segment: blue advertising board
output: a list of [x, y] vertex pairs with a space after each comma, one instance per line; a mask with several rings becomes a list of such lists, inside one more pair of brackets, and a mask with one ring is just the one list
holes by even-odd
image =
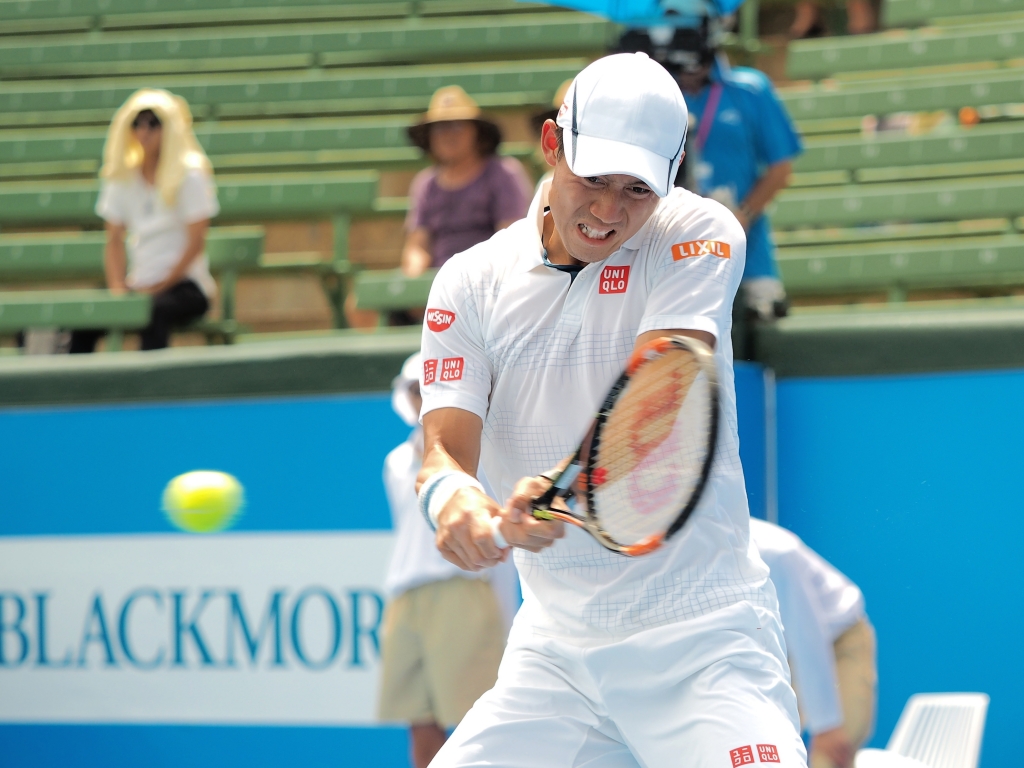
[[1021, 512], [1021, 436], [1024, 432], [1024, 371], [826, 379], [781, 380], [778, 385], [779, 521], [861, 586], [878, 637], [879, 709], [873, 746], [884, 747], [908, 697], [917, 692], [984, 692], [991, 697], [981, 759], [982, 768], [1020, 764], [1016, 730], [1024, 712], [1019, 689], [1024, 676], [1024, 659], [1017, 645], [1024, 631], [1019, 585], [1024, 579], [1024, 559], [1020, 552], [1024, 521]]

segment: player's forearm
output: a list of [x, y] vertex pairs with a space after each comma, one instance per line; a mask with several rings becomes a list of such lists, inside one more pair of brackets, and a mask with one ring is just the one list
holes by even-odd
[[482, 433], [482, 420], [474, 414], [455, 408], [441, 408], [428, 413], [423, 417], [424, 435], [424, 454], [422, 467], [417, 477], [417, 494], [424, 482], [437, 472], [444, 470], [452, 470], [464, 472], [475, 477], [480, 456], [480, 437]]
[[788, 161], [782, 161], [768, 167], [766, 171], [758, 180], [741, 205], [741, 210], [745, 215], [748, 221], [753, 222], [762, 214], [765, 208], [781, 190], [788, 186], [792, 170], [792, 163]]

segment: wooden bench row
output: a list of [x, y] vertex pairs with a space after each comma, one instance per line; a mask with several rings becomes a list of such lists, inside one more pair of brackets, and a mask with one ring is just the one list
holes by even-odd
[[[922, 136], [893, 135], [820, 137], [807, 140], [804, 153], [796, 160], [794, 186], [817, 186], [851, 182], [891, 181], [1020, 172], [1024, 169], [1003, 161], [1024, 162], [1024, 120], [945, 130]], [[301, 121], [274, 120], [200, 124], [195, 133], [220, 172], [310, 168], [320, 170], [357, 167], [381, 168], [424, 164], [423, 152], [409, 144], [404, 128], [413, 121], [408, 117], [381, 118], [313, 119]], [[99, 128], [0, 131], [0, 179], [44, 177], [65, 178], [92, 176], [99, 170], [106, 130]], [[503, 144], [502, 153], [529, 160], [536, 150], [533, 142]]]
[[496, 60], [543, 55], [557, 49], [562, 56], [601, 53], [617, 38], [617, 29], [611, 23], [577, 13], [542, 13], [425, 19], [414, 18], [388, 22], [347, 22], [223, 28], [189, 30], [173, 29], [129, 33], [105, 32], [31, 38], [0, 38], [0, 76], [6, 79], [125, 74], [135, 76], [145, 73], [203, 73], [237, 70], [245, 71], [455, 61], [477, 58]]
[[1019, 8], [1020, 18], [1014, 21], [1004, 19], [997, 22], [966, 24], [962, 26], [929, 27], [911, 31], [891, 31], [867, 35], [794, 41], [788, 49], [787, 74], [790, 79], [817, 79], [841, 73], [942, 66], [974, 62], [1001, 62], [1024, 56], [1024, 11]]
[[[144, 86], [168, 88], [184, 97], [191, 105], [197, 120], [400, 113], [424, 111], [433, 92], [443, 85], [459, 84], [486, 109], [548, 104], [558, 86], [585, 66], [587, 59], [561, 59], [455, 64], [426, 64], [397, 67], [367, 67], [274, 73], [224, 74], [201, 76], [167, 75], [46, 82], [22, 81], [0, 83], [0, 127], [107, 124], [116, 109], [137, 89]], [[794, 86], [780, 89], [780, 96], [792, 116], [810, 131], [821, 132], [815, 123], [905, 111], [954, 110], [1024, 102], [1024, 68], [1018, 66], [951, 73], [905, 73], [876, 80], [850, 80]]]
[[886, 0], [882, 5], [882, 19], [885, 26], [890, 28], [915, 26], [927, 22], [940, 22], [946, 19], [951, 19], [963, 21], [983, 15], [1019, 12], [1020, 8], [1018, 0]]
[[392, 19], [413, 16], [431, 17], [436, 16], [550, 11], [550, 6], [507, 0], [296, 0], [290, 3], [283, 0], [165, 0], [141, 3], [137, 0], [3, 0], [0, 4], [0, 33], [8, 35], [126, 29], [246, 24], [274, 24], [299, 22], [368, 19]]
[[460, 85], [485, 108], [548, 105], [560, 83], [578, 73], [587, 64], [587, 59], [565, 58], [540, 60], [376, 67], [272, 73], [223, 74], [199, 77], [178, 75], [71, 80], [48, 82], [20, 81], [0, 83], [0, 127], [88, 124], [108, 124], [116, 109], [140, 87], [164, 87], [187, 99], [197, 120], [385, 113], [425, 111], [432, 93], [444, 85]]

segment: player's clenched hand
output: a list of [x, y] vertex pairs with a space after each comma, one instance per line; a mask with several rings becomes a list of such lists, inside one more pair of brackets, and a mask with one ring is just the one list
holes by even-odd
[[538, 477], [522, 478], [517, 484], [512, 495], [507, 502], [500, 530], [508, 544], [536, 553], [550, 546], [557, 540], [564, 536], [564, 523], [558, 520], [540, 520], [531, 514], [531, 502], [546, 491], [551, 481]]
[[500, 549], [494, 542], [489, 521], [491, 517], [500, 513], [500, 507], [490, 498], [475, 488], [467, 487], [456, 492], [441, 510], [437, 517], [436, 545], [444, 558], [465, 570], [478, 571], [495, 565], [507, 559], [509, 551]]

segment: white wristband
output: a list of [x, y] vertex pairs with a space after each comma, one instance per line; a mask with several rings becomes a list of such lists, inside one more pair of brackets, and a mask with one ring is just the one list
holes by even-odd
[[421, 512], [433, 530], [437, 530], [437, 522], [439, 513], [455, 494], [462, 489], [470, 487], [478, 489], [482, 493], [486, 493], [481, 483], [467, 473], [456, 470], [443, 470], [431, 476], [422, 486], [418, 498]]
[[502, 521], [502, 517], [498, 516], [494, 516], [489, 520], [493, 539], [496, 546], [500, 549], [507, 549], [509, 546], [500, 530], [500, 525]]

